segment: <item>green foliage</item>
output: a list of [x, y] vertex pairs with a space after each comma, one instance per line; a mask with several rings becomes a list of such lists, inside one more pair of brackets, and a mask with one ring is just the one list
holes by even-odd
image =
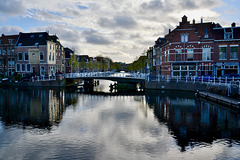
[[79, 65], [80, 69], [85, 69], [87, 65], [86, 66], [86, 61], [85, 63], [83, 56]]
[[75, 56], [76, 55], [73, 55], [70, 60], [69, 62], [72, 68], [72, 72], [74, 72], [78, 69], [79, 65], [79, 64]]
[[131, 64], [127, 66], [127, 70], [132, 71], [138, 71], [145, 72], [146, 65], [147, 61], [147, 56], [141, 56]]

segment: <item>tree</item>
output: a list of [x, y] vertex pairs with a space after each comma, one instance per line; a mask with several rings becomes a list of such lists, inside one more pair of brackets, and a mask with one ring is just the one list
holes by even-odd
[[75, 56], [76, 55], [72, 55], [70, 61], [69, 62], [71, 66], [72, 72], [76, 72], [77, 68], [78, 70], [79, 64]]
[[136, 60], [131, 64], [127, 66], [127, 69], [131, 71], [135, 71], [146, 72], [146, 66], [147, 56], [141, 56], [137, 59], [136, 57]]
[[84, 59], [84, 56], [83, 58], [82, 56], [81, 61], [79, 65], [80, 69], [84, 70], [85, 68], [86, 70], [86, 63]]
[[92, 60], [90, 60], [90, 62], [88, 64], [88, 69], [91, 71], [93, 71], [94, 67], [94, 64]]

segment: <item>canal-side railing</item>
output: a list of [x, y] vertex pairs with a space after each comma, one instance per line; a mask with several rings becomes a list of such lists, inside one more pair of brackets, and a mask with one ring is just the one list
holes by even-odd
[[147, 80], [148, 82], [152, 81], [159, 82], [174, 82], [179, 83], [177, 82], [194, 83], [199, 83], [211, 85], [216, 86], [223, 86], [227, 87], [229, 95], [232, 91], [232, 88], [237, 88], [239, 96], [240, 94], [240, 78], [231, 77], [227, 77], [203, 76], [197, 76], [199, 77], [193, 76], [152, 76], [154, 77], [148, 76]]

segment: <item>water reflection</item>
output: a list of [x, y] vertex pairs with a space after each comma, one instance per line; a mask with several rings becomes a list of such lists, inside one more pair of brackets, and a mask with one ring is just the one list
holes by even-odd
[[91, 94], [79, 93], [76, 91], [37, 89], [0, 89], [0, 159], [180, 159], [220, 159], [240, 159], [240, 153], [239, 151], [240, 141], [239, 133], [240, 129], [240, 119], [237, 113], [228, 109], [196, 99], [192, 93], [188, 92], [172, 92], [146, 91], [146, 95], [136, 94], [125, 94], [97, 93]]
[[155, 116], [158, 118], [159, 122], [163, 123], [167, 125], [169, 129], [169, 133], [173, 135], [177, 139], [177, 144], [181, 147], [181, 151], [186, 151], [186, 148], [190, 147], [191, 148], [197, 145], [210, 145], [215, 141], [219, 139], [223, 139], [227, 141], [231, 146], [232, 142], [239, 142], [240, 138], [240, 118], [239, 114], [226, 108], [197, 99], [195, 97], [192, 92], [174, 92], [150, 91], [146, 91], [146, 99], [150, 107], [153, 108]]
[[40, 128], [48, 128], [55, 124], [60, 123], [62, 119], [62, 115], [65, 109], [64, 100], [65, 102], [65, 92], [62, 90], [35, 89], [8, 89], [0, 88], [0, 115], [1, 119], [5, 124], [6, 126], [11, 125], [18, 124], [24, 127], [29, 126]]

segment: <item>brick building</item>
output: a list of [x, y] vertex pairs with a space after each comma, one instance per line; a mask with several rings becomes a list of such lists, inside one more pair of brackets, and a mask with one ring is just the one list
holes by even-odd
[[217, 76], [221, 76], [230, 74], [234, 75], [236, 74], [240, 74], [240, 57], [239, 53], [240, 47], [239, 49], [240, 43], [240, 27], [236, 27], [236, 23], [232, 23], [231, 27], [219, 28], [214, 28], [213, 30], [215, 46], [214, 53], [215, 51], [214, 64], [214, 69], [216, 73]]
[[211, 22], [205, 23], [201, 20], [201, 23], [195, 23], [195, 20], [191, 23], [188, 21], [186, 16], [182, 16], [182, 20], [179, 24], [173, 31], [169, 30], [169, 33], [165, 37], [166, 41], [167, 42], [161, 45], [160, 58], [161, 63], [160, 68], [160, 75], [183, 76], [192, 76], [213, 75], [214, 73], [213, 67], [214, 57], [214, 43], [213, 28], [221, 27], [220, 25]]
[[2, 36], [0, 38], [0, 74], [4, 76], [11, 76], [15, 71], [15, 63], [16, 57], [14, 53], [14, 47], [18, 38], [18, 35], [6, 35], [2, 34]]

